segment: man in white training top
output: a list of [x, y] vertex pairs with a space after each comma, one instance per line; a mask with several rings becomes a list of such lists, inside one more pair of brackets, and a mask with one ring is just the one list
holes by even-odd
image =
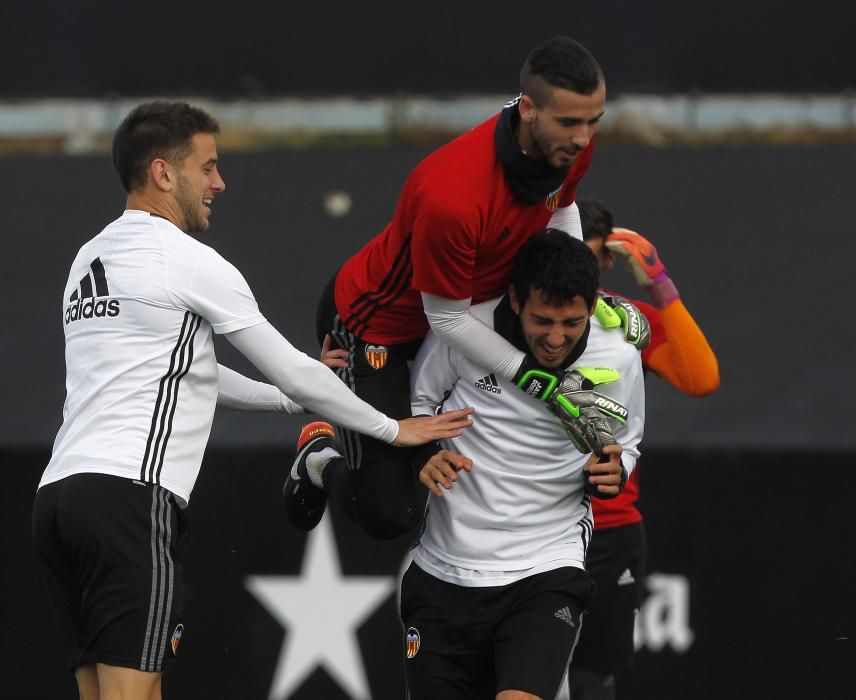
[[552, 228], [529, 239], [516, 258], [509, 295], [471, 308], [473, 315], [550, 370], [577, 370], [578, 390], [565, 392], [572, 402], [624, 418], [625, 423], [614, 429], [604, 421], [598, 425], [598, 437], [570, 435], [589, 456], [568, 441], [567, 424], [544, 404], [531, 401], [512, 382], [464, 356], [430, 333], [420, 350], [413, 371], [412, 407], [414, 414], [432, 414], [441, 404], [444, 411], [465, 405], [475, 405], [479, 418], [474, 427], [431, 457], [420, 471], [420, 481], [431, 489], [423, 531], [401, 585], [401, 617], [405, 633], [407, 682], [412, 700], [479, 698], [518, 700], [557, 697], [576, 642], [593, 583], [585, 570], [585, 553], [593, 531], [591, 497], [617, 496], [635, 464], [644, 423], [644, 391], [639, 351], [625, 341], [621, 328], [608, 329], [590, 318], [595, 303], [599, 276], [595, 257], [584, 243]]
[[[114, 698], [155, 700], [160, 697], [161, 673], [178, 651], [182, 633], [182, 556], [187, 537], [186, 506], [199, 471], [218, 396], [226, 405], [251, 408], [272, 401], [290, 411], [306, 408], [389, 444], [412, 445], [455, 435], [470, 422], [466, 411], [436, 420], [392, 420], [353, 395], [329, 369], [294, 348], [265, 320], [242, 274], [215, 251], [186, 234], [207, 230], [214, 200], [226, 187], [219, 173], [216, 144], [217, 122], [203, 111], [183, 103], [158, 101], [137, 106], [119, 126], [113, 141], [113, 164], [128, 195], [126, 211], [80, 249], [71, 267], [61, 307], [66, 343], [67, 391], [62, 424], [38, 489], [33, 512], [33, 539], [42, 563], [63, 644], [83, 700]], [[211, 334], [222, 334], [277, 386], [275, 390], [217, 365]]]

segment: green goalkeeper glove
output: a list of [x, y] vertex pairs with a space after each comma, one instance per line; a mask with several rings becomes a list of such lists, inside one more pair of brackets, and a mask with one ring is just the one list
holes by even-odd
[[632, 302], [621, 296], [601, 292], [596, 302], [594, 316], [603, 327], [609, 328], [622, 327], [626, 341], [640, 350], [646, 349], [651, 339], [650, 325], [644, 314]]
[[604, 445], [617, 443], [606, 418], [612, 419], [622, 424], [626, 421], [629, 412], [622, 404], [607, 396], [594, 390], [596, 385], [617, 381], [620, 373], [612, 369], [594, 368], [581, 368], [563, 371], [559, 376], [546, 370], [533, 368], [525, 371], [516, 382], [517, 386], [536, 398], [545, 402], [550, 410], [559, 418], [565, 430], [575, 447], [582, 453], [594, 453], [601, 457]]
[[604, 446], [617, 443], [607, 418], [611, 419], [621, 424], [625, 423], [629, 413], [623, 405], [611, 398], [594, 390], [595, 386], [616, 381], [620, 376], [616, 370], [596, 368], [578, 368], [566, 372], [548, 401], [548, 405], [553, 413], [559, 418], [565, 430], [575, 447], [582, 453], [594, 453], [601, 458]]

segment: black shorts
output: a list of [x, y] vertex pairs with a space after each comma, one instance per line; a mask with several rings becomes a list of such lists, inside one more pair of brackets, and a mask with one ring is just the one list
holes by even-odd
[[182, 597], [182, 557], [189, 535], [186, 517], [173, 494], [160, 486], [103, 474], [78, 474], [39, 488], [34, 503], [32, 532], [70, 669], [95, 662], [160, 673], [174, 659], [184, 629], [181, 619]]
[[[387, 539], [396, 537], [414, 528], [420, 521], [423, 509], [422, 489], [417, 491], [414, 470], [424, 451], [396, 447], [337, 425], [338, 439], [349, 468], [332, 465], [325, 477], [325, 485], [333, 498], [370, 536]], [[414, 359], [422, 341], [398, 345], [382, 345], [366, 341], [354, 335], [345, 325], [339, 316], [334, 303], [334, 277], [324, 290], [317, 309], [316, 330], [320, 344], [326, 334], [332, 335], [332, 348], [343, 348], [349, 351], [349, 366], [335, 371], [356, 395], [388, 416], [398, 419], [410, 417], [410, 375], [408, 362]]]
[[427, 573], [412, 563], [403, 577], [401, 589], [401, 615], [405, 634], [406, 676], [411, 700], [493, 699], [502, 690], [516, 689], [551, 699], [558, 693], [579, 634], [581, 613], [591, 594], [592, 584], [587, 572], [567, 567], [531, 576], [506, 586], [465, 587], [447, 583]]
[[585, 615], [584, 626], [571, 667], [602, 672], [622, 671], [631, 667], [634, 653], [634, 636], [635, 614], [640, 606], [644, 590], [646, 542], [643, 522], [595, 531], [586, 558], [587, 570], [596, 583], [596, 593]]

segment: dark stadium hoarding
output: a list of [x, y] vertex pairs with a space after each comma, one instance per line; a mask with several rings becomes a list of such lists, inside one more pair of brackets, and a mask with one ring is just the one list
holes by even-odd
[[[11, 28], [0, 48], [0, 98], [39, 97], [103, 97], [113, 95], [199, 95], [258, 98], [280, 96], [515, 93], [520, 65], [535, 43], [553, 34], [564, 33], [585, 43], [601, 61], [612, 93], [763, 92], [841, 92], [856, 87], [852, 71], [856, 58], [851, 32], [856, 23], [854, 4], [820, 0], [807, 5], [759, 0], [750, 3], [731, 0], [702, 4], [673, 0], [657, 3], [574, 3], [546, 0], [529, 6], [513, 1], [412, 4], [384, 0], [368, 4], [333, 0], [322, 5], [304, 2], [208, 3], [203, 13], [194, 4], [151, 0], [129, 21], [120, 3], [62, 3], [57, 0], [5, 3], [4, 26]], [[161, 48], [168, 51], [164, 60], [154, 60], [152, 54]]]
[[[646, 446], [673, 448], [820, 447], [856, 450], [856, 432], [838, 427], [856, 424], [856, 407], [845, 387], [856, 339], [856, 325], [848, 322], [842, 295], [854, 288], [848, 262], [856, 257], [851, 186], [856, 165], [854, 145], [654, 148], [600, 145], [578, 194], [603, 199], [614, 212], [617, 224], [644, 233], [655, 243], [686, 304], [703, 329], [719, 359], [722, 383], [716, 394], [700, 400], [687, 397], [649, 376]], [[200, 237], [238, 267], [247, 279], [265, 316], [299, 348], [315, 356], [314, 316], [318, 295], [340, 264], [387, 223], [407, 174], [428, 150], [412, 146], [386, 149], [337, 148], [222, 154], [221, 167], [228, 188], [217, 200], [210, 230]], [[62, 289], [77, 248], [120, 213], [126, 199], [106, 155], [79, 157], [6, 157], [0, 170], [0, 184], [8, 205], [3, 211], [5, 247], [0, 266], [5, 291], [3, 311], [8, 332], [0, 346], [0, 363], [11, 370], [0, 378], [3, 396], [15, 396], [15, 408], [0, 421], [0, 445], [50, 446], [61, 421], [64, 385]], [[299, 419], [218, 411], [212, 435], [212, 445], [277, 445], [298, 435]], [[604, 279], [609, 288], [630, 295], [645, 295], [622, 269], [614, 269]], [[219, 360], [254, 377], [260, 376], [225, 342], [216, 342]]]

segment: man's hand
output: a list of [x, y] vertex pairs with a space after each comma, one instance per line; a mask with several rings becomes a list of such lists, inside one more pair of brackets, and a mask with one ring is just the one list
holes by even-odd
[[666, 275], [666, 271], [655, 247], [645, 237], [631, 230], [620, 228], [613, 228], [604, 245], [619, 256], [622, 264], [633, 276], [640, 286], [647, 287], [659, 281], [661, 277]]
[[393, 444], [400, 447], [421, 445], [430, 442], [458, 437], [462, 434], [464, 429], [472, 425], [473, 421], [469, 417], [476, 411], [472, 406], [432, 416], [422, 416], [399, 420], [399, 432]]
[[607, 417], [622, 424], [626, 422], [628, 411], [620, 402], [594, 390], [595, 386], [616, 381], [620, 374], [614, 370], [601, 368], [579, 368], [565, 371], [561, 380], [547, 400], [548, 407], [560, 420], [567, 434], [577, 449], [583, 453], [593, 452], [599, 456], [603, 454], [605, 447], [616, 443]]
[[344, 368], [349, 366], [348, 357], [349, 354], [347, 350], [341, 348], [331, 349], [332, 340], [330, 335], [326, 334], [324, 340], [321, 352], [320, 361], [331, 369]]
[[448, 490], [452, 488], [453, 482], [457, 481], [459, 470], [472, 471], [472, 460], [461, 455], [447, 450], [441, 450], [430, 458], [421, 469], [419, 473], [419, 480], [436, 496], [443, 496], [440, 486]]
[[650, 324], [645, 316], [638, 307], [624, 297], [601, 292], [596, 302], [594, 315], [600, 324], [606, 328], [623, 327], [625, 340], [639, 350], [646, 348], [650, 342], [651, 338]]
[[614, 444], [603, 447], [601, 458], [593, 454], [584, 467], [585, 475], [585, 483], [586, 491], [595, 497], [605, 499], [613, 498], [620, 494], [626, 482], [627, 474], [620, 460], [622, 449], [619, 445]]

